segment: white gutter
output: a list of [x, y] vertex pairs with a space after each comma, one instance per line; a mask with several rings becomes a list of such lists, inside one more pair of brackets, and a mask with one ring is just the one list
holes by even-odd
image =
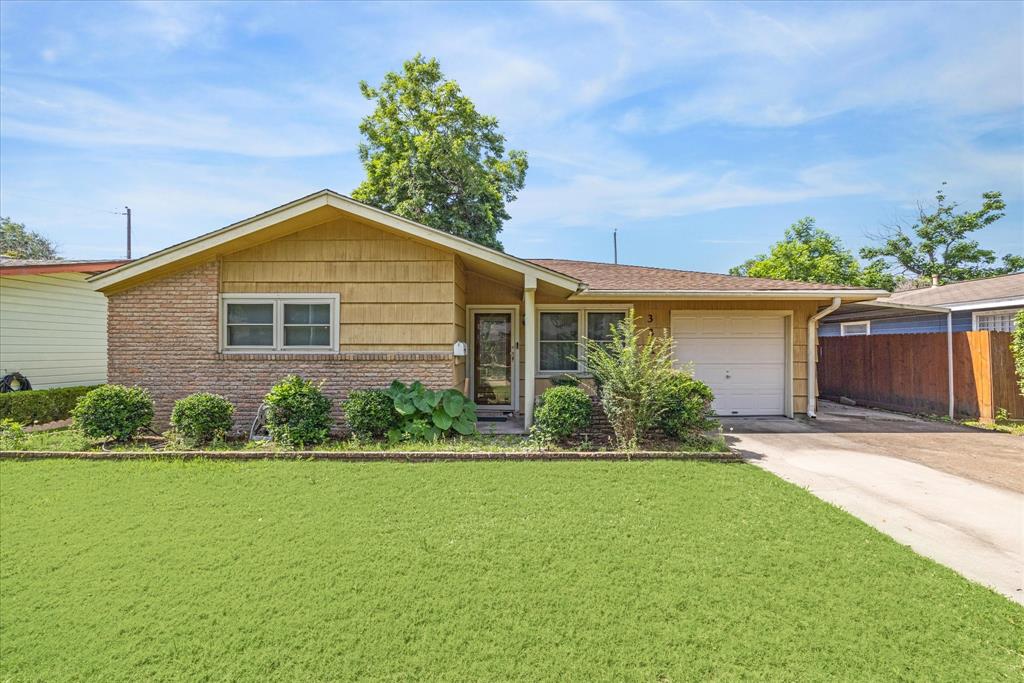
[[652, 299], [663, 298], [678, 299], [693, 298], [704, 299], [715, 298], [730, 299], [737, 298], [748, 299], [752, 298], [769, 299], [815, 299], [843, 297], [849, 299], [864, 297], [876, 297], [881, 294], [889, 294], [883, 290], [866, 289], [862, 290], [845, 289], [841, 290], [714, 290], [710, 289], [688, 290], [603, 290], [587, 288], [568, 297], [571, 300], [593, 298], [629, 298]]
[[811, 418], [816, 418], [816, 405], [817, 391], [816, 368], [817, 333], [817, 323], [821, 319], [839, 308], [843, 300], [837, 295], [832, 301], [831, 305], [809, 318], [807, 326], [808, 330], [807, 339], [807, 376], [807, 415]]
[[952, 311], [947, 314], [947, 359], [949, 416], [950, 420], [954, 420], [955, 407], [954, 384], [954, 369], [953, 346], [952, 315]]
[[950, 304], [946, 306], [951, 311], [974, 310], [983, 310], [1005, 308], [1012, 308], [1024, 306], [1024, 297], [1019, 298], [1008, 298], [996, 300]]

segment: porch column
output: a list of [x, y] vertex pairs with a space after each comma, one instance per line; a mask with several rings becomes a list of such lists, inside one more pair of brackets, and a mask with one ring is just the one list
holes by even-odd
[[536, 277], [528, 274], [524, 276], [524, 296], [525, 338], [521, 346], [525, 354], [524, 403], [524, 425], [527, 430], [532, 426], [535, 399], [536, 357], [535, 341], [537, 337], [536, 332], [536, 310], [535, 305]]

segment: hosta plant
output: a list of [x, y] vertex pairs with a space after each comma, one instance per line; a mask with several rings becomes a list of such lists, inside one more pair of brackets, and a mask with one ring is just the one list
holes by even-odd
[[407, 386], [396, 379], [385, 392], [393, 400], [395, 409], [401, 417], [399, 425], [388, 430], [388, 439], [392, 442], [414, 439], [434, 440], [454, 432], [463, 435], [476, 434], [476, 405], [458, 390], [452, 389], [437, 391], [426, 388], [418, 380]]

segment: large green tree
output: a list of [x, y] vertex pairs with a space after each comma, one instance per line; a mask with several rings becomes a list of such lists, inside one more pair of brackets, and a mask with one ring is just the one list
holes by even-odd
[[894, 278], [885, 273], [881, 263], [873, 263], [863, 268], [852, 252], [843, 245], [841, 239], [822, 228], [817, 227], [814, 217], [804, 217], [785, 230], [784, 239], [774, 244], [768, 254], [760, 254], [731, 269], [730, 274], [766, 278], [796, 280], [808, 282], [854, 285], [891, 290], [895, 285]]
[[389, 72], [379, 87], [360, 82], [362, 95], [377, 104], [374, 111], [361, 122], [360, 130], [365, 139], [358, 150], [366, 172], [366, 180], [352, 193], [356, 199], [493, 248], [502, 249], [498, 235], [509, 216], [505, 208], [523, 187], [528, 164], [526, 152], [505, 149], [505, 136], [499, 132], [497, 119], [479, 113], [470, 99], [463, 95], [457, 83], [446, 79], [437, 60], [418, 56], [405, 62], [401, 72]]
[[877, 237], [882, 245], [861, 248], [860, 256], [869, 259], [880, 259], [893, 269], [917, 279], [923, 279], [940, 284], [1013, 273], [1024, 270], [1024, 257], [1010, 254], [1004, 255], [998, 265], [996, 252], [982, 247], [971, 235], [1004, 217], [1005, 204], [999, 191], [985, 192], [982, 196], [982, 207], [976, 211], [957, 211], [958, 203], [948, 201], [941, 187], [936, 194], [935, 209], [930, 212], [919, 206], [917, 221], [912, 226], [894, 225], [884, 234]]
[[57, 248], [53, 242], [36, 232], [27, 230], [24, 224], [15, 222], [7, 217], [0, 217], [0, 255], [13, 258], [32, 259], [52, 259], [57, 258], [58, 254]]

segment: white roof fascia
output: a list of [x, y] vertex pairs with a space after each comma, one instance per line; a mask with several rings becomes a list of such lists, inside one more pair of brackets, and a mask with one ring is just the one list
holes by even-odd
[[974, 310], [980, 310], [1006, 308], [1024, 307], [1024, 297], [1019, 298], [1012, 298], [974, 302], [950, 304], [948, 308], [953, 311]]

